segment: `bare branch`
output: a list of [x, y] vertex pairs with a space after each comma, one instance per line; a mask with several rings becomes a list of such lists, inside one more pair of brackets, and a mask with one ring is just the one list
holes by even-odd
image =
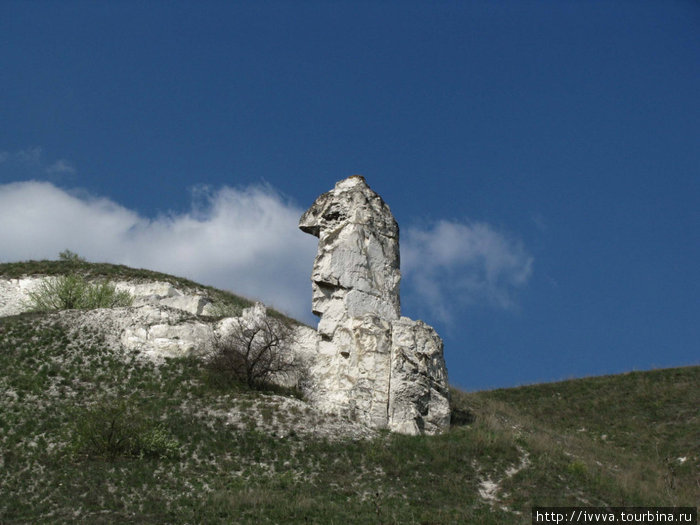
[[293, 329], [285, 322], [271, 318], [265, 315], [236, 318], [228, 331], [215, 339], [214, 352], [209, 361], [210, 366], [218, 371], [225, 372], [252, 388], [263, 386], [277, 377], [287, 377], [298, 370], [298, 364], [293, 351]]

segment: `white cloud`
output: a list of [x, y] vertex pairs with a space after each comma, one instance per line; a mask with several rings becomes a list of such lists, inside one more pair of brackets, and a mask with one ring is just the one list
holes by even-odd
[[[318, 239], [298, 231], [297, 224], [303, 210], [286, 200], [270, 186], [213, 189], [202, 186], [193, 190], [190, 211], [147, 218], [108, 199], [89, 195], [82, 191], [67, 191], [47, 182], [30, 181], [0, 184], [0, 262], [34, 259], [56, 258], [59, 252], [69, 249], [92, 261], [112, 262], [166, 272], [262, 300], [296, 317], [311, 322], [315, 319], [310, 313], [310, 275]], [[487, 224], [441, 221], [426, 227], [409, 227], [402, 231], [402, 292], [407, 305], [424, 305], [430, 321], [436, 317], [449, 323], [454, 309], [467, 304], [489, 304], [506, 308], [514, 305], [513, 292], [526, 284], [531, 274], [533, 261], [521, 244], [506, 237]]]
[[64, 159], [60, 159], [55, 162], [46, 168], [46, 172], [50, 174], [61, 173], [74, 174], [76, 171], [74, 167], [70, 163]]
[[514, 305], [513, 292], [527, 283], [532, 272], [533, 259], [525, 250], [522, 243], [510, 239], [485, 223], [462, 223], [442, 220], [424, 228], [412, 227], [403, 232], [401, 251], [404, 290], [444, 321], [449, 322], [452, 317], [451, 312], [456, 306], [487, 302], [498, 307], [508, 308]]
[[36, 146], [12, 152], [6, 151], [0, 151], [0, 164], [4, 168], [0, 175], [2, 178], [5, 174], [15, 177], [21, 173], [25, 178], [36, 177], [42, 178], [48, 175], [53, 179], [57, 179], [76, 174], [77, 171], [73, 163], [66, 159], [58, 159], [52, 162], [45, 159], [43, 147]]
[[318, 240], [297, 230], [297, 221], [303, 211], [286, 201], [270, 187], [252, 187], [241, 189], [225, 187], [215, 191], [199, 187], [190, 212], [148, 219], [107, 199], [66, 191], [46, 182], [31, 181], [0, 185], [0, 262], [55, 257], [62, 250], [69, 249], [92, 261], [104, 261], [163, 271], [260, 299], [300, 318], [310, 319], [310, 273]]
[[43, 148], [35, 146], [16, 152], [15, 157], [19, 162], [26, 164], [33, 165], [37, 165], [41, 163], [43, 154]]

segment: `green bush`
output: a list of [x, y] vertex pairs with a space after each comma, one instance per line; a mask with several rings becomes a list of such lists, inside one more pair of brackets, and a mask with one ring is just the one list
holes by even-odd
[[110, 308], [124, 306], [130, 306], [133, 301], [133, 297], [126, 291], [117, 291], [114, 284], [104, 281], [89, 285], [85, 289], [84, 299], [85, 303], [84, 308], [90, 309], [95, 308]]
[[159, 425], [154, 427], [142, 429], [138, 436], [137, 445], [135, 451], [139, 457], [147, 457], [164, 459], [169, 458], [176, 458], [179, 454], [179, 445], [177, 440], [173, 438], [163, 425]]
[[573, 460], [565, 467], [568, 472], [576, 477], [583, 477], [587, 474], [588, 470], [587, 466], [583, 461], [579, 460]]
[[69, 263], [76, 264], [85, 263], [86, 259], [73, 252], [67, 249], [59, 253], [59, 261], [67, 262]]
[[134, 300], [127, 291], [117, 291], [114, 284], [107, 282], [89, 283], [83, 276], [73, 274], [44, 279], [37, 289], [29, 293], [29, 306], [32, 311], [45, 311], [73, 309], [111, 308], [115, 307], [130, 306]]
[[73, 436], [72, 447], [75, 453], [104, 458], [113, 461], [118, 457], [153, 458], [176, 458], [179, 454], [179, 445], [162, 424], [154, 425], [125, 402], [121, 400], [106, 400], [75, 415], [76, 424]]

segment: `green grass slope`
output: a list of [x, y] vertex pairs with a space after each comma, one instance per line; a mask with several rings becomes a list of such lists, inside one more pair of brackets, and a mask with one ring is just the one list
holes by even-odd
[[[530, 523], [530, 505], [697, 505], [700, 493], [700, 367], [661, 370], [476, 393], [453, 391], [454, 427], [441, 436], [402, 436], [380, 432], [375, 438], [361, 440], [321, 437], [302, 430], [281, 433], [263, 429], [260, 420], [285, 421], [292, 429], [303, 417], [272, 393], [255, 391], [220, 380], [194, 359], [172, 359], [159, 366], [133, 355], [121, 355], [107, 347], [100, 332], [76, 333], [59, 314], [24, 314], [0, 319], [0, 523], [402, 523]], [[121, 267], [107, 276], [116, 279], [135, 271]], [[235, 414], [241, 424], [232, 425], [226, 414]], [[0, 274], [9, 275], [8, 265], [0, 265]]]
[[697, 506], [700, 501], [700, 366], [693, 366], [573, 380], [468, 394], [456, 393], [454, 401], [479, 418], [493, 418], [504, 432], [516, 435], [519, 442], [530, 453], [531, 467], [504, 481], [502, 502], [515, 508], [537, 505], [581, 505], [604, 506], [645, 505], [668, 506]]

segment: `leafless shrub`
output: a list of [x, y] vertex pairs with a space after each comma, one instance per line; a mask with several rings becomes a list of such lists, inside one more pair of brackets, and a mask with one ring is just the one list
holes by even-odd
[[236, 380], [246, 384], [251, 388], [259, 388], [299, 374], [300, 367], [293, 350], [294, 340], [294, 329], [286, 322], [270, 317], [264, 314], [258, 315], [251, 315], [235, 318], [228, 329], [215, 337], [213, 352], [208, 362], [212, 369], [230, 376]]

